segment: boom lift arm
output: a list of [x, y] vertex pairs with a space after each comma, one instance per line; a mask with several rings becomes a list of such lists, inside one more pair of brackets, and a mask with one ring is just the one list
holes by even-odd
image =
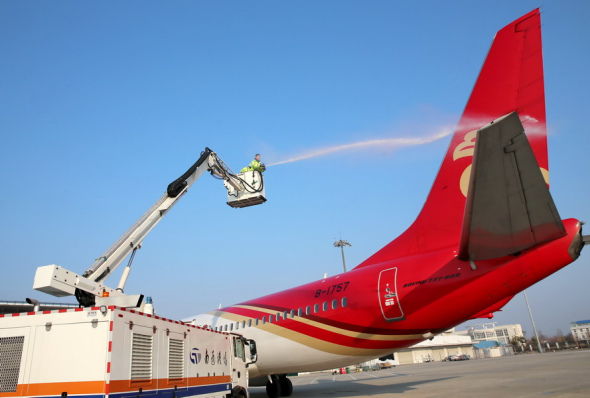
[[[123, 290], [130, 272], [130, 268], [136, 252], [141, 247], [143, 240], [206, 170], [214, 177], [223, 180], [228, 192], [228, 205], [235, 207], [247, 207], [265, 202], [262, 175], [258, 172], [252, 172], [236, 175], [210, 148], [205, 148], [200, 157], [183, 175], [168, 185], [166, 193], [103, 254], [81, 275], [76, 274], [56, 265], [49, 265], [38, 268], [35, 276], [34, 289], [59, 297], [74, 295], [82, 306], [103, 305], [117, 305], [123, 307], [140, 307], [144, 295], [126, 295]], [[108, 288], [103, 283], [130, 254], [130, 259], [121, 277], [117, 289]]]

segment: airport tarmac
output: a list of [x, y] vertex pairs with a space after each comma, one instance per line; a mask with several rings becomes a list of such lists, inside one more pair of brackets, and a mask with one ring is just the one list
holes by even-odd
[[[378, 398], [399, 396], [405, 398], [446, 397], [462, 398], [466, 397], [492, 398], [509, 397], [529, 398], [536, 397], [590, 397], [590, 350], [573, 350], [553, 353], [529, 354], [498, 358], [478, 359], [456, 362], [436, 362], [419, 364], [403, 365], [386, 370], [348, 374], [315, 373], [291, 378], [294, 388], [292, 397], [367, 397]], [[251, 398], [266, 398], [265, 387], [253, 387], [249, 388]]]

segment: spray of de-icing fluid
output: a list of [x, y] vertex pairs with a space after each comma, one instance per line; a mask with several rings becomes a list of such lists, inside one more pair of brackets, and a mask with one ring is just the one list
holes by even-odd
[[340, 145], [309, 151], [285, 160], [277, 162], [267, 165], [267, 167], [282, 164], [295, 162], [347, 150], [355, 150], [364, 149], [372, 147], [395, 149], [404, 147], [421, 145], [433, 142], [449, 135], [453, 132], [451, 128], [443, 128], [439, 133], [429, 136], [423, 137], [378, 139], [370, 140], [347, 144]]

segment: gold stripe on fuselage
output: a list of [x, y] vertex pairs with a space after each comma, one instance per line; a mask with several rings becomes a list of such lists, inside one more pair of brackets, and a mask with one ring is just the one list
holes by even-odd
[[[344, 346], [326, 341], [316, 337], [312, 337], [296, 331], [283, 327], [279, 324], [266, 322], [251, 326], [259, 329], [299, 343], [321, 351], [342, 355], [378, 355], [382, 353], [384, 349], [368, 349]], [[422, 334], [400, 335], [389, 335], [371, 334], [356, 332], [324, 324], [320, 322], [297, 316], [290, 319], [326, 331], [357, 339], [361, 339], [371, 341], [393, 341], [420, 340], [424, 338]], [[224, 311], [213, 311], [210, 315], [236, 322], [241, 323], [245, 320], [256, 319], [251, 317], [231, 313]], [[238, 305], [231, 307], [255, 311], [273, 315], [281, 312], [264, 308], [242, 305]]]

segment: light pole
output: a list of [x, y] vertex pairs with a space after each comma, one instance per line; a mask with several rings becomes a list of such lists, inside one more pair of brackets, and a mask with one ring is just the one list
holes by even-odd
[[539, 353], [542, 353], [543, 351], [540, 343], [539, 338], [530, 307], [527, 295], [525, 290], [523, 290], [523, 292], [528, 310], [531, 320], [533, 328], [537, 343], [537, 345]]
[[342, 259], [344, 272], [346, 272], [346, 269], [345, 260], [343, 248], [344, 246], [348, 246], [351, 247], [351, 244], [344, 240], [340, 240], [334, 243], [334, 247], [340, 247], [341, 249]]

